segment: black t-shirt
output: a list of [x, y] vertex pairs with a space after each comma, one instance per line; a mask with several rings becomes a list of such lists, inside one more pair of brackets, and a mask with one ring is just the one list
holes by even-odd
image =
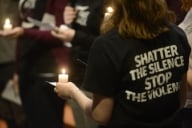
[[179, 91], [181, 84], [182, 74], [186, 72], [188, 67], [188, 61], [190, 49], [186, 38], [183, 31], [173, 25], [168, 32], [163, 33], [154, 39], [148, 40], [135, 39], [131, 38], [126, 39], [121, 37], [115, 29], [97, 38], [90, 51], [87, 70], [84, 83], [84, 88], [96, 94], [112, 97], [115, 99], [114, 109], [108, 127], [126, 127], [130, 126], [132, 128], [163, 128], [177, 126], [175, 123], [173, 118], [175, 114], [179, 109]]

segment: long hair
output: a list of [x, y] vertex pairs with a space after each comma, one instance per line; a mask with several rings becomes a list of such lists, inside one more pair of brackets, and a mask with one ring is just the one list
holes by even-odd
[[192, 6], [192, 0], [181, 0], [182, 4], [182, 7], [186, 12], [189, 11]]
[[175, 17], [173, 13], [172, 12], [168, 10], [165, 0], [110, 0], [106, 6], [110, 6], [114, 9], [110, 16], [108, 16], [106, 20], [105, 18], [101, 27], [101, 32], [104, 33], [114, 28], [118, 28], [118, 30], [121, 36], [126, 37], [131, 37], [141, 39], [151, 39], [159, 35], [159, 34], [168, 30], [168, 25], [166, 25], [170, 22], [174, 22]]

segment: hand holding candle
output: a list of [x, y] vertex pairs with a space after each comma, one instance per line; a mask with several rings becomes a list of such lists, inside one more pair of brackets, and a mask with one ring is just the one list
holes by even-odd
[[12, 25], [10, 19], [7, 18], [5, 21], [3, 28], [5, 32], [6, 31], [11, 30], [13, 26]]
[[65, 70], [66, 69], [62, 69], [62, 73], [60, 74], [59, 74], [58, 78], [58, 82], [65, 83], [63, 82], [68, 82], [68, 75]]

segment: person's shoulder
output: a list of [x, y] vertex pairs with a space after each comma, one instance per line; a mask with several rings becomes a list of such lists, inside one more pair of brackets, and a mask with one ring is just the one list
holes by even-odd
[[178, 25], [174, 24], [170, 24], [169, 27], [170, 25], [170, 29], [171, 31], [176, 33], [180, 35], [185, 35], [185, 33], [182, 28], [181, 29]]
[[95, 39], [98, 40], [106, 40], [104, 41], [108, 40], [112, 40], [115, 39], [120, 38], [119, 34], [117, 29], [113, 29], [109, 31], [103, 34], [102, 34]]
[[115, 29], [113, 29], [105, 33], [98, 36], [94, 41], [92, 46], [95, 47], [107, 47], [105, 46], [110, 44], [109, 43], [111, 44], [112, 43], [119, 39], [119, 35], [117, 30]]
[[175, 38], [179, 40], [181, 40], [179, 41], [183, 43], [180, 43], [184, 46], [186, 46], [186, 48], [189, 48], [189, 43], [187, 38], [187, 34], [185, 33], [183, 29], [178, 26], [174, 24], [171, 24], [171, 34], [174, 35]]
[[100, 35], [101, 36], [110, 36], [116, 34], [114, 35], [118, 34], [118, 29], [116, 28], [112, 28], [112, 29]]
[[186, 42], [186, 37], [187, 39], [186, 34], [183, 29], [178, 26], [179, 25], [173, 24], [171, 24], [169, 25], [170, 31], [169, 30], [170, 34], [175, 36], [176, 37], [180, 38], [181, 40], [185, 40]]
[[112, 40], [120, 38], [120, 36], [118, 31], [115, 27], [114, 29], [112, 29], [109, 31], [105, 33], [100, 35], [98, 38], [99, 39], [108, 40]]

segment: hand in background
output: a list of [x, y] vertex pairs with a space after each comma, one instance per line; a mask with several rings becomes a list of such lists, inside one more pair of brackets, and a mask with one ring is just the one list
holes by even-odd
[[21, 27], [16, 27], [12, 29], [7, 31], [1, 30], [0, 31], [0, 35], [1, 37], [10, 38], [16, 38], [20, 36], [24, 33], [24, 29]]
[[12, 81], [13, 83], [13, 87], [15, 94], [15, 95], [19, 95], [19, 88], [18, 75], [19, 74], [15, 73], [14, 72]]
[[191, 87], [192, 89], [192, 69], [190, 68], [189, 67], [187, 74], [187, 80], [189, 87]]
[[59, 28], [55, 28], [55, 29], [51, 31], [51, 34], [55, 37], [63, 41], [64, 42], [71, 42], [73, 39], [75, 35], [75, 30], [71, 28], [68, 28], [64, 30]]
[[65, 24], [70, 26], [75, 19], [78, 11], [72, 7], [70, 6], [66, 6], [63, 14], [64, 22]]

